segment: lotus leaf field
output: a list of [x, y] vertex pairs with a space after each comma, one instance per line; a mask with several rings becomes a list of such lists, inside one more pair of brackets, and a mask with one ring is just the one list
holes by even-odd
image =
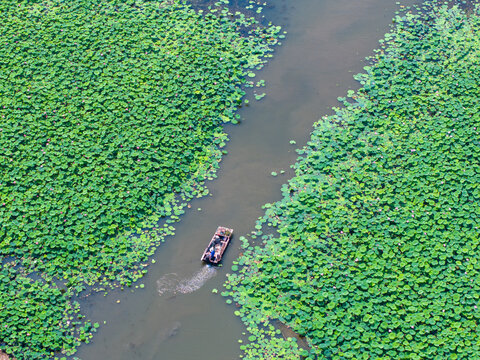
[[[480, 7], [474, 6], [466, 13], [459, 7], [430, 1], [430, 5], [400, 13], [364, 73], [356, 76], [362, 87], [341, 100], [345, 105], [317, 122], [307, 145], [301, 151], [295, 167], [296, 175], [283, 188], [283, 200], [265, 206], [265, 215], [258, 221], [255, 238], [261, 234], [264, 241], [260, 245], [245, 240], [243, 254], [234, 265], [223, 295], [232, 296], [239, 307], [235, 313], [245, 322], [250, 333], [249, 343], [241, 346], [247, 359], [297, 359], [299, 354], [312, 359], [476, 359], [480, 357], [480, 206], [480, 66]], [[293, 340], [283, 339], [273, 325], [276, 318], [307, 339], [312, 350], [301, 350]], [[275, 235], [262, 235], [276, 229]]]
[[183, 212], [188, 200], [208, 193], [203, 181], [214, 176], [228, 136], [223, 131], [223, 123], [238, 121], [235, 111], [241, 104], [246, 75], [263, 66], [279, 36], [279, 27], [261, 24], [241, 13], [232, 14], [221, 2], [206, 11], [195, 11], [182, 0], [155, 1], [79, 0], [12, 1], [0, 0], [0, 243], [0, 349], [19, 359], [44, 359], [72, 355], [81, 341], [88, 341], [97, 325], [83, 319], [74, 296], [88, 287], [128, 286], [144, 274], [148, 258], [164, 238], [174, 232], [173, 224]]

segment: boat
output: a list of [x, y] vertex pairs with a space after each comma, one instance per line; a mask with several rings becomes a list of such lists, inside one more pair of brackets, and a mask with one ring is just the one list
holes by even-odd
[[202, 256], [201, 260], [208, 263], [213, 264], [217, 264], [220, 262], [233, 234], [233, 229], [227, 228], [228, 227], [219, 226], [205, 250]]

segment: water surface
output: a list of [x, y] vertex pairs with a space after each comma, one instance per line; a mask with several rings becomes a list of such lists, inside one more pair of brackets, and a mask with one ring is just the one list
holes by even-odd
[[[271, 0], [277, 5], [266, 10], [266, 15], [288, 31], [288, 36], [267, 67], [259, 73], [259, 79], [266, 79], [267, 88], [258, 88], [258, 92], [267, 91], [267, 97], [258, 103], [249, 95], [251, 105], [240, 110], [243, 121], [240, 125], [226, 127], [231, 139], [217, 179], [209, 183], [211, 196], [191, 202], [191, 208], [177, 225], [176, 236], [168, 238], [166, 243], [159, 248], [147, 276], [137, 283], [145, 285], [134, 292], [115, 290], [105, 297], [95, 294], [82, 302], [83, 311], [93, 320], [103, 324], [89, 345], [82, 346], [77, 355], [84, 360], [200, 360], [204, 359], [215, 360], [237, 359], [240, 354], [238, 340], [245, 330], [240, 320], [233, 315], [234, 305], [227, 305], [222, 297], [211, 292], [215, 288], [221, 290], [227, 272], [240, 251], [238, 237], [251, 231], [256, 218], [262, 215], [261, 205], [281, 198], [280, 186], [291, 176], [288, 166], [296, 161], [295, 147], [302, 146], [309, 137], [312, 124], [323, 115], [331, 113], [331, 107], [339, 105], [335, 98], [345, 95], [347, 90], [357, 86], [351, 75], [361, 71], [366, 62], [362, 61], [378, 46], [378, 40], [386, 32], [397, 7], [394, 0]], [[223, 268], [213, 269], [202, 267], [199, 260], [204, 249], [218, 225], [234, 228], [235, 235], [226, 255]], [[286, 170], [284, 176], [272, 177], [270, 172]], [[289, 140], [296, 140], [297, 146], [290, 145]]]

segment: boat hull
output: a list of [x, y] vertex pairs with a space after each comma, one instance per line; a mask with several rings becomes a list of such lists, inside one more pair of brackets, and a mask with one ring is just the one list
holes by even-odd
[[202, 261], [215, 265], [221, 262], [225, 251], [230, 242], [231, 238], [233, 234], [233, 229], [227, 228], [228, 227], [219, 226], [205, 250], [201, 258]]

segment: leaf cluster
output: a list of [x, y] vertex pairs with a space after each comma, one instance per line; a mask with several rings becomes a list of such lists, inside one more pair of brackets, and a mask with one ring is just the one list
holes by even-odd
[[[92, 286], [130, 285], [144, 274], [147, 260], [164, 238], [174, 232], [173, 222], [178, 220], [188, 200], [208, 193], [203, 181], [214, 177], [228, 138], [222, 124], [237, 122], [236, 108], [241, 104], [246, 73], [252, 68], [261, 68], [275, 45], [279, 27], [257, 25], [253, 19], [233, 15], [225, 8], [196, 12], [183, 0], [153, 1], [84, 0], [0, 1], [0, 202], [0, 262], [9, 257], [18, 261], [27, 277], [32, 273], [64, 283], [70, 296]], [[17, 358], [32, 358], [24, 333], [35, 334], [29, 326], [38, 326], [38, 331], [48, 328], [60, 319], [57, 315], [43, 324], [33, 312], [29, 323], [15, 321], [16, 331], [0, 334], [0, 339]], [[52, 351], [72, 349], [78, 344], [62, 332], [56, 337], [44, 336], [43, 344], [29, 343], [44, 357]], [[32, 302], [41, 302], [45, 295], [57, 299], [57, 303], [44, 302], [48, 313], [63, 314], [57, 306], [67, 306], [69, 296], [60, 296], [57, 290], [32, 281], [30, 288], [44, 295]], [[15, 282], [26, 297], [30, 296], [25, 287], [28, 280], [18, 278]], [[1, 317], [16, 300], [5, 297]]]
[[33, 279], [32, 275], [27, 275], [24, 270], [16, 262], [7, 262], [0, 269], [0, 343], [4, 351], [9, 354], [16, 354], [16, 359], [43, 359], [47, 356], [52, 359], [56, 354], [72, 355], [80, 342], [88, 342], [96, 328], [99, 324], [83, 320], [83, 315], [79, 314], [79, 304], [71, 300], [71, 293], [56, 286], [51, 279], [41, 278]]

